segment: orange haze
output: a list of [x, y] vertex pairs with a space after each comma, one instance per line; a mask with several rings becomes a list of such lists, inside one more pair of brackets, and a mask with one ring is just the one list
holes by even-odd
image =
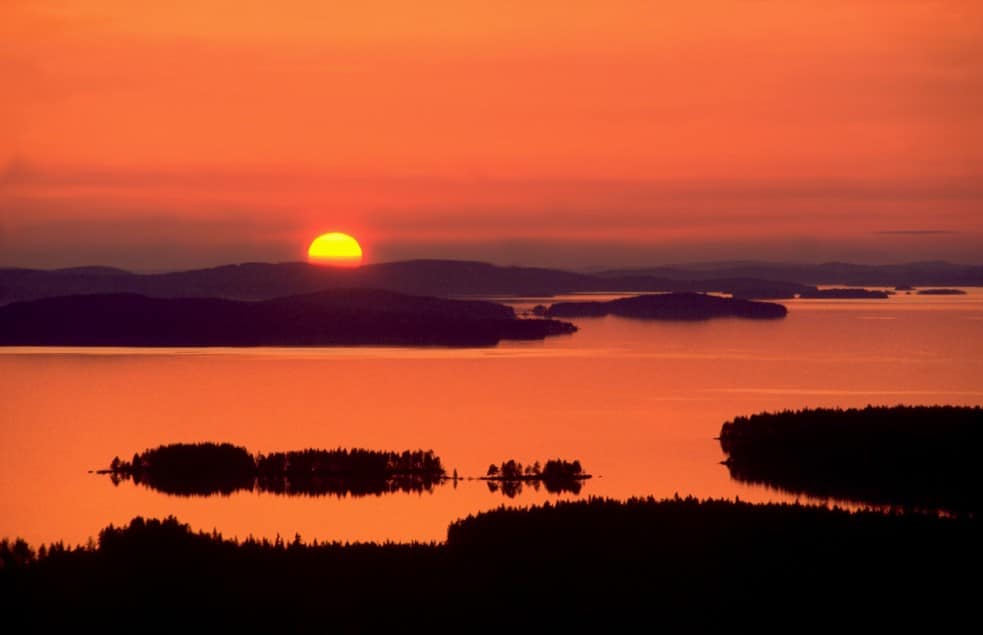
[[380, 259], [437, 256], [570, 266], [739, 258], [906, 260], [929, 258], [981, 261], [983, 239], [983, 3], [909, 0], [598, 2], [522, 0], [327, 3], [320, 0], [174, 0], [162, 3], [127, 0], [3, 0], [0, 20], [0, 265], [57, 266], [98, 263], [152, 270], [247, 260], [299, 260], [322, 227], [347, 227]]

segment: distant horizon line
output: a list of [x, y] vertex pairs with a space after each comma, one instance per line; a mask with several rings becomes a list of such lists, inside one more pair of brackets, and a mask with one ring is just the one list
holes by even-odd
[[[345, 267], [346, 271], [369, 267], [418, 262], [434, 262], [478, 264], [501, 268], [535, 269], [587, 274], [617, 271], [621, 272], [642, 271], [652, 269], [736, 267], [763, 266], [821, 267], [837, 265], [855, 267], [896, 267], [938, 265], [953, 267], [983, 267], [983, 263], [956, 262], [939, 259], [866, 263], [843, 260], [813, 261], [769, 260], [733, 260], [676, 262], [626, 266], [593, 265], [579, 268], [515, 263], [504, 264], [494, 261], [450, 258], [426, 258], [422, 257], [364, 263], [357, 267]], [[259, 265], [279, 266], [284, 265], [307, 265], [313, 267], [331, 268], [331, 265], [317, 264], [302, 260], [267, 261], [247, 260], [220, 264], [179, 268], [143, 269], [130, 269], [114, 265], [94, 264], [47, 268], [15, 265], [0, 265], [0, 270], [17, 270], [50, 272], [93, 271], [102, 270], [137, 275], [148, 275], [198, 271], [228, 267]]]

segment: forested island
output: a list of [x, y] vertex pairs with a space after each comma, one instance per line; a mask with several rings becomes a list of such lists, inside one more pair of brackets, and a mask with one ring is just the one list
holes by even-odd
[[[107, 526], [89, 546], [72, 547], [59, 543], [31, 547], [22, 541], [0, 541], [0, 593], [6, 605], [4, 624], [16, 630], [104, 628], [110, 615], [151, 615], [153, 630], [204, 629], [375, 631], [405, 627], [408, 617], [434, 631], [457, 630], [464, 624], [506, 626], [521, 616], [524, 625], [582, 627], [587, 619], [627, 628], [646, 620], [691, 631], [780, 628], [802, 618], [803, 601], [815, 605], [820, 614], [807, 616], [809, 627], [825, 621], [835, 624], [848, 614], [851, 627], [866, 622], [881, 628], [895, 621], [908, 625], [919, 617], [937, 628], [977, 615], [977, 588], [964, 575], [983, 566], [982, 524], [978, 518], [833, 510], [822, 507], [675, 498], [670, 500], [634, 499], [623, 502], [599, 499], [481, 513], [450, 524], [445, 544], [308, 544], [300, 538], [234, 541], [213, 532], [196, 532], [174, 519], [133, 519], [127, 526]], [[896, 607], [886, 612], [871, 607]]]
[[805, 299], [885, 299], [889, 298], [890, 294], [884, 291], [852, 288], [832, 288], [828, 289], [818, 289], [800, 292], [799, 297]]
[[725, 317], [734, 317], [756, 319], [775, 319], [787, 316], [787, 309], [781, 304], [715, 296], [697, 293], [668, 293], [664, 294], [648, 294], [606, 301], [562, 302], [543, 307], [539, 312], [550, 318], [601, 317], [610, 315], [642, 319], [691, 321]]
[[543, 466], [537, 461], [530, 465], [524, 465], [512, 458], [497, 465], [491, 463], [485, 475], [479, 478], [488, 482], [489, 490], [493, 492], [501, 491], [506, 497], [513, 498], [522, 492], [524, 483], [532, 485], [537, 491], [541, 485], [550, 493], [562, 493], [567, 492], [579, 494], [582, 488], [582, 481], [592, 478], [592, 475], [585, 473], [579, 460], [569, 461], [558, 459], [547, 460]]
[[983, 436], [983, 407], [921, 406], [869, 407], [862, 409], [820, 409], [757, 414], [723, 423], [719, 441], [727, 458], [725, 462], [733, 479], [747, 482], [760, 483], [796, 493], [868, 503], [918, 509], [977, 513], [983, 509], [983, 463], [978, 459]]
[[115, 483], [126, 479], [168, 494], [187, 496], [227, 495], [240, 490], [252, 490], [279, 494], [319, 496], [325, 495], [344, 496], [378, 495], [394, 492], [429, 492], [447, 476], [440, 459], [430, 450], [394, 452], [359, 449], [309, 449], [297, 451], [251, 454], [244, 448], [225, 443], [168, 444], [135, 454], [130, 462], [114, 458], [109, 468], [99, 472], [109, 474]]
[[966, 291], [960, 289], [940, 288], [935, 288], [933, 289], [922, 289], [917, 291], [915, 295], [934, 295], [939, 296], [962, 295], [966, 295]]
[[161, 299], [131, 294], [110, 294], [57, 297], [0, 306], [0, 345], [57, 346], [296, 346], [375, 345], [493, 346], [503, 339], [528, 340], [577, 331], [573, 324], [547, 319], [517, 319], [513, 308], [490, 302], [415, 296], [373, 289], [336, 289], [312, 294], [261, 301], [240, 301], [212, 298]]

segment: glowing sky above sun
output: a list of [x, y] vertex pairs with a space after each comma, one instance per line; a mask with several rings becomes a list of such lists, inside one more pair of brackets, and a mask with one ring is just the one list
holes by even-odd
[[0, 266], [47, 267], [100, 264], [155, 270], [247, 261], [303, 260], [308, 242], [324, 227], [345, 227], [372, 246], [372, 261], [426, 257], [483, 259], [501, 263], [580, 267], [730, 259], [905, 261], [942, 258], [970, 262], [983, 261], [983, 10], [978, 0], [704, 1], [439, 0], [327, 3], [320, 0], [176, 0], [152, 3], [129, 0], [3, 0], [0, 14]]

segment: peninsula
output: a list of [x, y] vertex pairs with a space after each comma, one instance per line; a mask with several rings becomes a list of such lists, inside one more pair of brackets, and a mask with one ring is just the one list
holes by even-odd
[[492, 346], [503, 340], [533, 340], [577, 331], [574, 325], [553, 320], [517, 318], [512, 308], [491, 302], [455, 300], [416, 296], [375, 289], [334, 289], [321, 292], [262, 301], [242, 301], [213, 298], [154, 298], [133, 294], [99, 294], [49, 298], [0, 307], [0, 345], [51, 346], [142, 346], [173, 347], [254, 346], [322, 346], [367, 345]]
[[863, 409], [820, 409], [756, 414], [749, 417], [739, 417], [722, 425], [720, 441], [732, 479], [764, 484], [787, 491], [823, 498], [830, 497], [862, 503], [930, 510], [976, 513], [983, 509], [983, 475], [978, 458], [978, 450], [983, 440], [983, 407], [911, 406], [879, 407], [869, 406]]

